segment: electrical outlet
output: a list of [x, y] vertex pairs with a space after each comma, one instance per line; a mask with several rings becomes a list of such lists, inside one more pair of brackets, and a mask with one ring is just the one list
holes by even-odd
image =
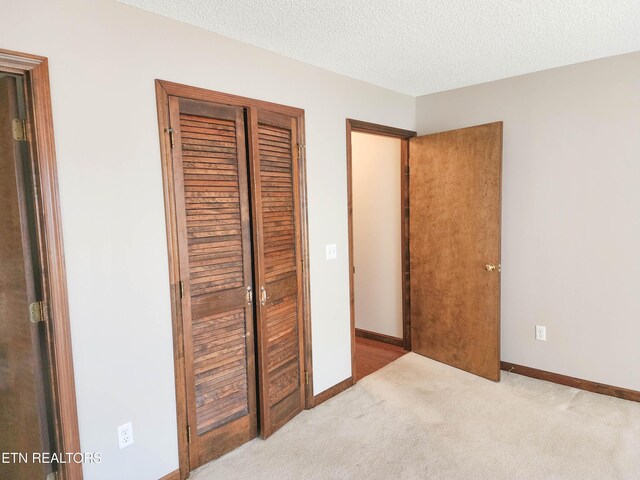
[[326, 245], [326, 259], [329, 260], [336, 259], [337, 257], [337, 248], [336, 244], [330, 244]]
[[544, 326], [536, 326], [535, 329], [535, 336], [536, 340], [546, 341], [546, 327]]
[[130, 422], [125, 424], [118, 427], [118, 434], [119, 448], [122, 449], [131, 445], [134, 443], [133, 436], [132, 423]]

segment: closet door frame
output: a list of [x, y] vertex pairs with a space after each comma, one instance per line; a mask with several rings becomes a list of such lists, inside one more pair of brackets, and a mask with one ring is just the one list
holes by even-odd
[[300, 211], [301, 257], [302, 261], [303, 353], [306, 376], [305, 383], [305, 410], [313, 407], [313, 382], [310, 304], [310, 287], [308, 265], [309, 254], [306, 179], [306, 158], [305, 147], [304, 110], [297, 108], [199, 88], [162, 80], [155, 80], [164, 194], [167, 241], [168, 249], [174, 355], [174, 370], [176, 390], [177, 422], [180, 478], [187, 478], [190, 472], [187, 421], [187, 406], [183, 326], [181, 308], [178, 242], [178, 228], [172, 159], [171, 136], [169, 130], [169, 97], [173, 96], [249, 109], [256, 108], [281, 113], [295, 118], [297, 127], [297, 142], [299, 150], [297, 183], [298, 187], [298, 202]]
[[[36, 229], [40, 249], [39, 253], [44, 291], [44, 311], [48, 318], [45, 322], [50, 367], [46, 373], [50, 378], [52, 394], [52, 414], [54, 418], [54, 436], [56, 452], [81, 452], [78, 422], [69, 314], [67, 286], [60, 207], [48, 64], [48, 58], [0, 48], [0, 73], [11, 73], [23, 75], [26, 89], [25, 96], [27, 101], [26, 136], [32, 158], [33, 177], [31, 181], [36, 189]], [[61, 480], [83, 480], [83, 464], [71, 463], [59, 463], [57, 475]]]

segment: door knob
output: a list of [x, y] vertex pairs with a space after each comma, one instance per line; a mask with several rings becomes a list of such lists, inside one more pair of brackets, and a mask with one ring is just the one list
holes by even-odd
[[489, 272], [491, 272], [495, 270], [497, 268], [495, 264], [486, 264], [485, 266], [485, 270]]

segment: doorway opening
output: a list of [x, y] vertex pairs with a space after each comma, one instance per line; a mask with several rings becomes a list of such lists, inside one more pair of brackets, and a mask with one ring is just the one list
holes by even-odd
[[409, 139], [415, 136], [415, 132], [348, 119], [347, 124], [347, 143], [350, 287], [352, 351], [352, 369], [354, 382], [398, 358], [411, 349], [408, 233], [409, 229], [408, 162]]
[[0, 449], [4, 452], [21, 452], [28, 460], [0, 464], [1, 478], [66, 479], [82, 479], [82, 465], [74, 463], [32, 462], [33, 456], [61, 452], [80, 453], [69, 324], [65, 273], [57, 187], [57, 178], [46, 58], [0, 50], [0, 198], [2, 202], [0, 220], [0, 381]]
[[[403, 340], [378, 333], [364, 333], [369, 340], [401, 346], [405, 349], [489, 379], [499, 381], [500, 369], [500, 266], [502, 121], [416, 137], [416, 133], [347, 119], [347, 151], [350, 287], [353, 381], [363, 376], [358, 370], [358, 347], [357, 328], [358, 265], [354, 253], [354, 219], [357, 205], [354, 199], [354, 132], [358, 132], [401, 138], [402, 180], [401, 190], [402, 214], [402, 294]], [[384, 288], [380, 292], [366, 295], [363, 311], [375, 311], [381, 307], [376, 303], [372, 310], [370, 303], [390, 300]], [[365, 234], [363, 242], [376, 244], [371, 235], [380, 235], [385, 226], [377, 225], [378, 211], [373, 209], [371, 233]], [[373, 257], [358, 261], [366, 263], [380, 263], [379, 256], [395, 257], [380, 247]], [[366, 368], [380, 368], [388, 362], [377, 349], [377, 360]], [[372, 167], [366, 164], [364, 179]], [[394, 242], [387, 239], [392, 249]], [[372, 280], [368, 277], [361, 285]]]

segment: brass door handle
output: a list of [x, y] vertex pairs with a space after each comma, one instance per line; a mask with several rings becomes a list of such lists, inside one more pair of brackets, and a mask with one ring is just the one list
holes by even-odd
[[491, 272], [495, 270], [497, 268], [495, 264], [486, 264], [485, 267], [484, 267], [487, 272]]
[[250, 305], [253, 301], [253, 294], [251, 286], [247, 286], [246, 289], [246, 303]]

